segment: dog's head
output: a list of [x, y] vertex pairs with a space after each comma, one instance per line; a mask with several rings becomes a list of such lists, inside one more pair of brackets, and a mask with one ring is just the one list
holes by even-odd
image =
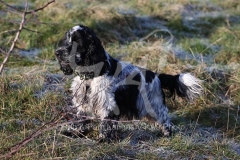
[[69, 75], [73, 73], [77, 66], [83, 67], [92, 66], [99, 63], [100, 62], [105, 62], [107, 58], [106, 55], [105, 51], [99, 39], [93, 31], [87, 27], [82, 25], [79, 25], [72, 28], [68, 31], [65, 34], [64, 38], [60, 41], [59, 46], [55, 53], [60, 65], [60, 67], [64, 74]]

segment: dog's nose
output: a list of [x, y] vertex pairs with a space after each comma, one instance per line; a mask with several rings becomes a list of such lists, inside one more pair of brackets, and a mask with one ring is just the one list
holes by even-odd
[[66, 54], [68, 53], [66, 53], [62, 50], [57, 50], [55, 53], [56, 57], [61, 58]]
[[56, 50], [55, 53], [56, 56], [59, 56], [60, 54], [60, 50]]

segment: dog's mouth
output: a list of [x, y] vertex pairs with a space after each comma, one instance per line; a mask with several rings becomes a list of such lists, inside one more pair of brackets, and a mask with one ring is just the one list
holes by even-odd
[[57, 49], [55, 54], [60, 65], [60, 69], [62, 70], [65, 75], [69, 75], [73, 74], [74, 71], [73, 70], [70, 65], [68, 54], [68, 50], [67, 49], [59, 48], [61, 49]]
[[74, 71], [73, 70], [69, 64], [67, 63], [60, 62], [60, 66], [62, 66], [60, 68], [63, 72], [65, 75], [69, 75], [73, 74]]

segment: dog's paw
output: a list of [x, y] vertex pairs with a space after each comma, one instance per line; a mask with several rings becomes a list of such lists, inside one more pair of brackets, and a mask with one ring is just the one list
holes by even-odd
[[116, 137], [117, 133], [116, 130], [109, 130], [106, 132], [100, 133], [98, 137], [98, 142], [100, 143], [105, 142], [110, 143], [117, 140], [117, 135]]
[[160, 130], [161, 134], [165, 137], [170, 137], [172, 134], [172, 128], [173, 127], [169, 126], [162, 125], [161, 127], [160, 125]]

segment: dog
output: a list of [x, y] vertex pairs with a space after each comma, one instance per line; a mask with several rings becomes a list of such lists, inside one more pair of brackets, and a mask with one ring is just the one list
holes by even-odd
[[182, 73], [178, 75], [158, 74], [151, 71], [116, 59], [110, 56], [104, 48], [100, 40], [92, 30], [86, 26], [82, 25], [78, 25], [73, 27], [65, 33], [64, 38], [60, 41], [55, 53], [61, 69], [65, 75], [69, 75], [76, 74], [71, 85], [73, 108], [77, 108], [77, 116], [92, 116], [101, 119], [99, 134], [99, 139], [113, 138], [117, 123], [120, 118], [125, 117], [129, 119], [138, 119], [147, 118], [155, 121], [160, 125], [159, 129], [164, 136], [168, 136], [171, 135], [172, 127], [168, 113], [168, 109], [165, 103], [165, 95], [163, 89], [168, 89], [172, 96], [178, 95], [186, 98], [191, 101], [201, 95], [203, 89], [201, 85], [201, 80], [193, 76], [189, 73]]

